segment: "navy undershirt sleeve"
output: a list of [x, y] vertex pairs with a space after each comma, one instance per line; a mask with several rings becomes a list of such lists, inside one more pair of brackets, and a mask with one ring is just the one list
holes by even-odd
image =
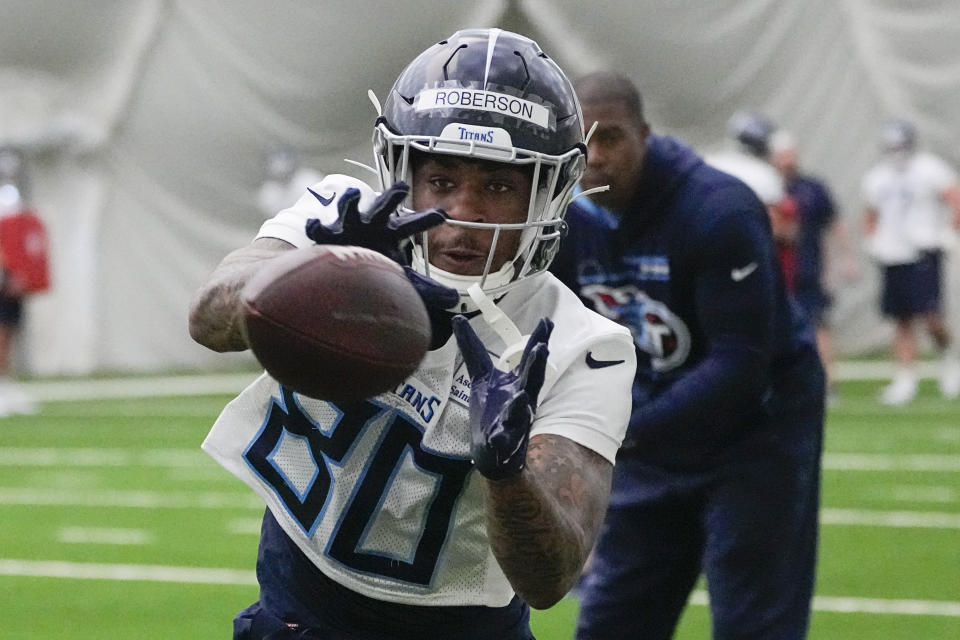
[[635, 405], [626, 441], [634, 446], [653, 446], [664, 439], [675, 443], [679, 442], [722, 439], [759, 410], [767, 385], [772, 346], [775, 305], [776, 267], [771, 255], [772, 242], [765, 213], [750, 204], [739, 206], [717, 201], [714, 206], [725, 207], [701, 233], [685, 237], [680, 256], [691, 261], [697, 320], [708, 342], [706, 355], [666, 389], [648, 401]]

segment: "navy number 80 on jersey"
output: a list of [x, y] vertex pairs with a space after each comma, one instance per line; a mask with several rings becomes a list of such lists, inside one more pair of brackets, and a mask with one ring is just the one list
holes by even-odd
[[[281, 386], [282, 402], [275, 399], [260, 431], [243, 453], [245, 461], [275, 493], [307, 537], [312, 536], [330, 503], [334, 485], [345, 461], [356, 452], [356, 446], [369, 426], [380, 420], [388, 421], [375, 445], [369, 451], [362, 477], [350, 495], [330, 536], [325, 552], [330, 558], [354, 570], [423, 586], [430, 584], [449, 530], [454, 509], [472, 465], [469, 460], [441, 456], [422, 449], [422, 429], [401, 413], [368, 401], [342, 406], [326, 403], [337, 417], [327, 429], [315, 422], [301, 409], [293, 392]], [[419, 527], [405, 529], [402, 546], [394, 542], [389, 549], [377, 545], [378, 529], [391, 527], [398, 518], [397, 509], [419, 509]], [[412, 507], [400, 505], [403, 498], [391, 491], [399, 474], [419, 474], [419, 485], [431, 494]]]

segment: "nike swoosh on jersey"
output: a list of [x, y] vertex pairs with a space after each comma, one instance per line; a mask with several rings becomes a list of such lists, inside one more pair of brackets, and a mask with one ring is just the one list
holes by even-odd
[[592, 352], [588, 352], [586, 355], [586, 364], [593, 369], [599, 369], [617, 365], [625, 362], [625, 360], [597, 360], [592, 356]]
[[324, 206], [330, 205], [333, 200], [336, 196], [335, 192], [329, 197], [325, 198], [314, 191], [308, 187], [308, 191]]
[[756, 269], [758, 265], [756, 262], [752, 262], [741, 268], [735, 268], [731, 270], [731, 279], [736, 282], [741, 281], [751, 274]]

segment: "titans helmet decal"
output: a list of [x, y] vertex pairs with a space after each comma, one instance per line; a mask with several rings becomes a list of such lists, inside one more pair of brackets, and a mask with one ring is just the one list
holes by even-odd
[[597, 312], [629, 328], [639, 349], [650, 356], [651, 366], [655, 371], [664, 372], [674, 369], [685, 361], [690, 352], [691, 342], [689, 331], [683, 321], [664, 304], [649, 297], [635, 286], [611, 287], [594, 283], [583, 288], [580, 293], [592, 301]]

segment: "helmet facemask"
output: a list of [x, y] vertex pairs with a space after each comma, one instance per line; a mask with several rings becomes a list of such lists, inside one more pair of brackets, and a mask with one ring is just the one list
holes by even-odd
[[[382, 121], [376, 127], [373, 139], [381, 190], [401, 181], [412, 184], [413, 174], [412, 152], [448, 155], [532, 167], [532, 184], [525, 221], [511, 224], [449, 220], [444, 224], [491, 231], [493, 238], [483, 273], [479, 275], [460, 275], [447, 272], [430, 265], [426, 231], [411, 243], [413, 269], [461, 292], [461, 302], [469, 304], [468, 287], [477, 282], [488, 296], [499, 297], [522, 280], [546, 270], [555, 256], [567, 227], [563, 217], [575, 186], [583, 172], [585, 164], [583, 152], [578, 148], [557, 156], [528, 151], [514, 147], [480, 142], [452, 140], [434, 136], [405, 136], [393, 134]], [[513, 258], [494, 271], [492, 261], [502, 232], [521, 230], [518, 248]], [[400, 215], [412, 212], [410, 200], [401, 208]]]
[[[457, 32], [421, 53], [399, 76], [380, 111], [373, 135], [374, 157], [381, 190], [401, 180], [412, 185], [415, 155], [444, 155], [529, 167], [532, 183], [525, 220], [510, 225], [450, 220], [443, 224], [486, 230], [493, 234], [493, 242], [482, 274], [468, 276], [445, 272], [431, 265], [426, 233], [411, 241], [413, 269], [461, 292], [461, 310], [472, 303], [466, 289], [477, 283], [487, 295], [497, 298], [524, 279], [547, 270], [566, 228], [563, 216], [586, 164], [581, 109], [571, 83], [559, 68], [530, 38], [498, 29], [468, 29]], [[503, 243], [504, 233], [520, 232], [518, 251], [496, 271], [492, 262], [496, 246]]]

